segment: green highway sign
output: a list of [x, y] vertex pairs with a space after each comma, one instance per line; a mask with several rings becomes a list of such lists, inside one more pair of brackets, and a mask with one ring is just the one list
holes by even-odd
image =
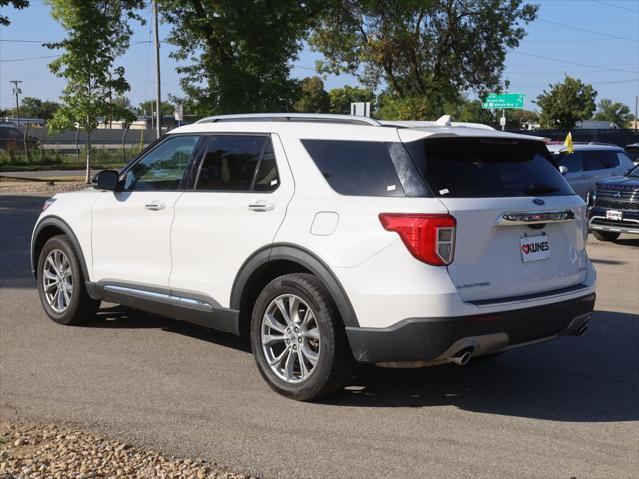
[[493, 93], [488, 95], [482, 104], [482, 108], [487, 109], [523, 109], [524, 105], [524, 94], [509, 93], [507, 94], [495, 94]]

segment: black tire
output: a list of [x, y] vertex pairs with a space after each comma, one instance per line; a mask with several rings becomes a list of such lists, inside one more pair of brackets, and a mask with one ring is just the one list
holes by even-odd
[[[79, 259], [71, 243], [66, 235], [59, 235], [51, 238], [44, 244], [40, 253], [37, 266], [37, 288], [40, 300], [46, 313], [53, 322], [65, 325], [78, 325], [94, 319], [101, 301], [91, 299], [86, 290], [84, 277]], [[68, 305], [62, 313], [54, 310], [45, 297], [43, 277], [46, 258], [53, 250], [60, 250], [68, 259], [71, 275], [71, 281], [73, 288]]]
[[[333, 300], [321, 282], [312, 274], [294, 273], [278, 277], [269, 283], [262, 291], [255, 302], [251, 319], [251, 342], [253, 354], [260, 373], [271, 388], [283, 396], [300, 401], [311, 401], [327, 396], [343, 388], [350, 377], [354, 362], [346, 336], [344, 327]], [[262, 323], [267, 307], [280, 295], [293, 294], [302, 299], [312, 310], [320, 335], [319, 358], [311, 375], [302, 382], [292, 384], [278, 377], [268, 364], [262, 345], [261, 337]]]
[[593, 231], [593, 233], [594, 237], [600, 241], [608, 241], [608, 242], [616, 240], [620, 235], [620, 233], [603, 231]]

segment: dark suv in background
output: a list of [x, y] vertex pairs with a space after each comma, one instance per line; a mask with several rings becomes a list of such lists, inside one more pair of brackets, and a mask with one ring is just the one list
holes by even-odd
[[595, 189], [588, 194], [587, 202], [588, 206], [589, 228], [597, 239], [604, 241], [613, 241], [622, 233], [639, 234], [639, 165], [635, 167], [623, 176], [611, 177], [597, 182]]

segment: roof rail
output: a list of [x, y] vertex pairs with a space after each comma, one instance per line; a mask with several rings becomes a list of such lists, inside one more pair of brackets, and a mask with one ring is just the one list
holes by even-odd
[[377, 120], [367, 117], [349, 115], [327, 114], [291, 113], [257, 113], [255, 114], [237, 114], [213, 116], [200, 119], [195, 123], [224, 122], [255, 121], [287, 121], [310, 122], [335, 123], [376, 126], [383, 126]]

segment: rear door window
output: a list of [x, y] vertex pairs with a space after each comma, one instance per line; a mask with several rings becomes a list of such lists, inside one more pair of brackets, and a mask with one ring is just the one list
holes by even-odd
[[439, 197], [513, 197], [547, 195], [571, 195], [575, 193], [557, 170], [545, 146], [536, 141], [522, 140], [505, 140], [474, 138], [438, 138], [405, 143], [406, 148], [434, 194]]
[[231, 191], [238, 192], [251, 191], [270, 192], [277, 188], [279, 181], [272, 144], [269, 137], [262, 135], [217, 135], [211, 139], [204, 157], [201, 162], [195, 185], [195, 190], [212, 191]]

